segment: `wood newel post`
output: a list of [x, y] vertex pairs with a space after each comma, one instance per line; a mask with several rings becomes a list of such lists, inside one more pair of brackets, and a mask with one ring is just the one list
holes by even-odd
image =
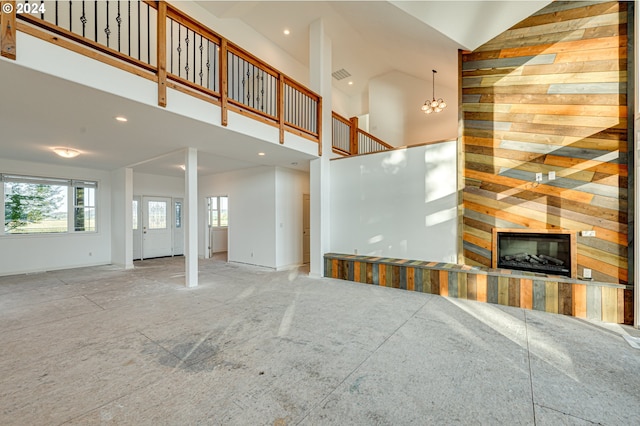
[[[1, 1], [0, 3], [3, 8], [0, 12], [0, 56], [15, 60], [16, 56], [16, 0], [11, 1]], [[5, 8], [12, 11], [9, 13], [4, 13]]]
[[166, 42], [166, 28], [167, 6], [166, 2], [163, 0], [158, 1], [157, 24], [157, 66], [158, 88], [158, 105], [164, 107], [167, 105], [167, 85]]
[[221, 114], [221, 122], [222, 126], [228, 126], [228, 46], [226, 38], [221, 40], [219, 64], [220, 64], [220, 88]]
[[284, 89], [285, 83], [283, 74], [279, 72], [278, 77], [278, 89], [277, 93], [278, 99], [277, 98], [278, 108], [278, 113], [279, 135], [279, 140], [280, 144], [284, 144], [285, 132], [285, 108]]
[[350, 155], [358, 155], [358, 134], [359, 122], [358, 117], [352, 117], [350, 120]]
[[322, 147], [323, 145], [323, 135], [322, 128], [323, 106], [323, 98], [319, 97], [318, 101], [317, 114], [317, 122], [318, 144], [318, 155], [322, 157], [323, 151]]

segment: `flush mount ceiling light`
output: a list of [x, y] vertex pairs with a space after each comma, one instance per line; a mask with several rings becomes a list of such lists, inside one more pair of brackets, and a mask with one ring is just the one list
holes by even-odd
[[73, 158], [79, 155], [80, 153], [79, 151], [74, 149], [61, 147], [56, 147], [58, 148], [53, 148], [53, 151], [59, 156], [65, 158]]
[[285, 34], [283, 35], [290, 35], [290, 30], [288, 29], [284, 29], [283, 33]]
[[129, 120], [126, 117], [122, 116], [116, 116], [115, 119], [120, 122], [126, 122]]
[[263, 152], [259, 152], [258, 155], [260, 156], [264, 156], [267, 155]]
[[436, 99], [435, 94], [435, 75], [437, 72], [436, 70], [432, 70], [432, 100], [426, 100], [424, 104], [421, 109], [425, 114], [438, 113], [442, 111], [447, 105], [445, 101], [441, 98]]

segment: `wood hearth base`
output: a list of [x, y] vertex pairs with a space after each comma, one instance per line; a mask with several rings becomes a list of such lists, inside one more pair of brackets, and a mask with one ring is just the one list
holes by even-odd
[[325, 276], [356, 282], [453, 297], [566, 315], [612, 323], [633, 324], [633, 286], [584, 281], [570, 278], [502, 269], [494, 269], [455, 264], [329, 253], [325, 255]]

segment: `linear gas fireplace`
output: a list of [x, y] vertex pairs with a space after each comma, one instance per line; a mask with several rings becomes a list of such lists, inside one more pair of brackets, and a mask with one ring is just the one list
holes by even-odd
[[535, 272], [576, 278], [576, 243], [575, 232], [549, 229], [540, 230], [520, 229], [505, 229], [493, 228], [493, 245], [492, 262], [494, 268], [510, 269]]

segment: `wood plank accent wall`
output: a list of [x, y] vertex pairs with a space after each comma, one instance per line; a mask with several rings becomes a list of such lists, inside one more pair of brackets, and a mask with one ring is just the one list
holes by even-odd
[[612, 323], [633, 324], [633, 291], [631, 286], [596, 282], [587, 282], [526, 272], [497, 269], [479, 268], [466, 265], [329, 253], [324, 255], [325, 263], [325, 277], [334, 278], [361, 283], [464, 299], [566, 315]]
[[[634, 74], [628, 69], [627, 50], [628, 15], [633, 5], [625, 2], [587, 2], [556, 1], [472, 52], [464, 52], [461, 60], [463, 125], [461, 141], [464, 155], [463, 226], [462, 240], [464, 264], [491, 266], [492, 228], [562, 229], [575, 231], [596, 230], [596, 238], [578, 236], [578, 276], [587, 268], [592, 269], [594, 279], [601, 282], [626, 283], [631, 279], [629, 272], [629, 196], [633, 195], [628, 178], [628, 135], [627, 76]], [[535, 183], [535, 173], [544, 173], [543, 182]], [[550, 182], [548, 175], [553, 170], [558, 178]]]

